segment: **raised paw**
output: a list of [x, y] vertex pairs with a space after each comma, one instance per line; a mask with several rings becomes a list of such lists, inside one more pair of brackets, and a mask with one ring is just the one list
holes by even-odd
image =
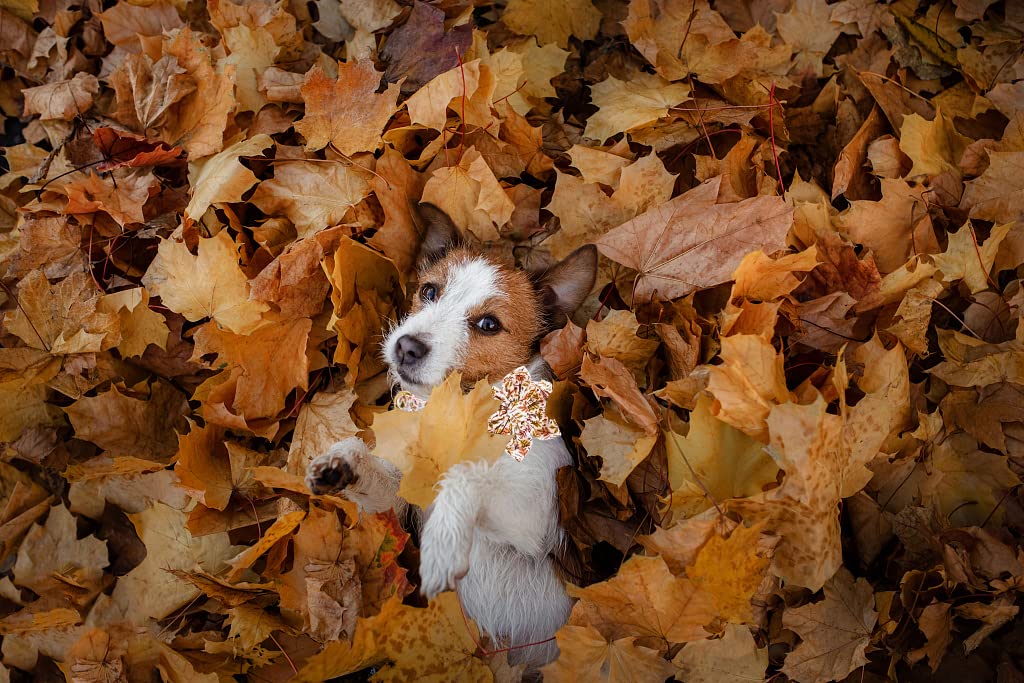
[[359, 462], [367, 453], [366, 444], [361, 440], [352, 436], [335, 444], [325, 453], [313, 459], [307, 469], [306, 484], [314, 494], [324, 494], [345, 489], [358, 481]]

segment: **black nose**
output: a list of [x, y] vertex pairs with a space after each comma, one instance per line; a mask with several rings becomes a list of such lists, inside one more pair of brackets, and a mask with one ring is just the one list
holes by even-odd
[[396, 347], [396, 354], [400, 365], [404, 365], [409, 366], [414, 365], [424, 358], [430, 352], [430, 347], [417, 338], [409, 335], [404, 335], [397, 340]]

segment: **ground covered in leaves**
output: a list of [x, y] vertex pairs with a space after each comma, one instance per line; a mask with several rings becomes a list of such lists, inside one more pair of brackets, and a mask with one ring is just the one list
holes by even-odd
[[[402, 486], [412, 501], [428, 504], [439, 472], [481, 440], [492, 398], [448, 386], [421, 414], [391, 412], [378, 341], [415, 287], [416, 203], [433, 202], [489, 254], [536, 269], [592, 241], [602, 254], [599, 284], [573, 322], [544, 339], [542, 351], [558, 378], [550, 405], [578, 462], [559, 473], [559, 508], [571, 551], [562, 563], [577, 602], [545, 681], [741, 681], [1022, 680], [1024, 643], [1017, 618], [1024, 582], [1022, 474], [1024, 470], [1024, 295], [1019, 278], [1024, 248], [1024, 5], [1010, 0], [895, 1], [706, 0], [281, 0], [23, 0], [0, 3], [0, 98], [5, 144], [0, 180], [0, 629], [3, 681], [312, 681], [352, 674], [352, 680], [518, 680], [522, 673], [465, 621], [451, 592], [428, 605], [416, 592], [417, 545], [392, 513], [361, 517], [337, 496], [311, 496], [301, 479], [307, 461], [338, 439], [357, 434], [395, 454], [417, 451]], [[456, 410], [467, 416], [464, 434], [446, 430]]]

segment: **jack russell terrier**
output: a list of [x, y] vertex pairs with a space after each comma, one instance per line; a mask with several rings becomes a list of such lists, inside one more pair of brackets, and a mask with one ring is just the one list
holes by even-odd
[[[567, 620], [572, 605], [556, 572], [552, 555], [562, 541], [556, 496], [556, 470], [573, 462], [564, 442], [559, 439], [533, 441], [529, 454], [520, 462], [504, 456], [493, 463], [465, 462], [452, 467], [441, 480], [435, 502], [418, 516], [421, 524], [421, 591], [428, 599], [448, 589], [456, 589], [467, 614], [500, 645], [513, 648], [550, 639]], [[580, 248], [556, 265], [539, 274], [515, 270], [465, 248], [448, 216], [432, 205], [419, 206], [425, 227], [419, 258], [419, 292], [411, 311], [383, 340], [383, 353], [393, 378], [404, 389], [423, 399], [453, 371], [460, 371], [468, 383], [485, 378], [496, 383], [518, 366], [526, 365], [536, 380], [549, 374], [539, 352], [539, 341], [547, 332], [563, 324], [595, 286], [598, 253], [592, 244]], [[337, 490], [368, 514], [393, 509], [401, 516], [408, 504], [397, 496], [401, 474], [392, 464], [371, 454], [363, 440], [349, 437], [312, 461], [306, 477], [312, 491]], [[555, 658], [558, 646], [550, 641], [510, 651], [510, 660], [533, 669]]]

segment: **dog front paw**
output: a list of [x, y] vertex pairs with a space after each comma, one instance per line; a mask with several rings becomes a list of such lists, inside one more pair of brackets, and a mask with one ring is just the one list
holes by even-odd
[[468, 573], [470, 556], [470, 541], [453, 538], [447, 534], [431, 534], [427, 528], [424, 533], [420, 556], [421, 593], [429, 599], [447, 590], [455, 590], [456, 582]]
[[368, 450], [364, 442], [356, 437], [351, 437], [336, 443], [325, 453], [315, 458], [310, 462], [305, 479], [307, 487], [314, 493], [320, 495], [344, 489], [356, 483], [361, 460], [367, 456]]

